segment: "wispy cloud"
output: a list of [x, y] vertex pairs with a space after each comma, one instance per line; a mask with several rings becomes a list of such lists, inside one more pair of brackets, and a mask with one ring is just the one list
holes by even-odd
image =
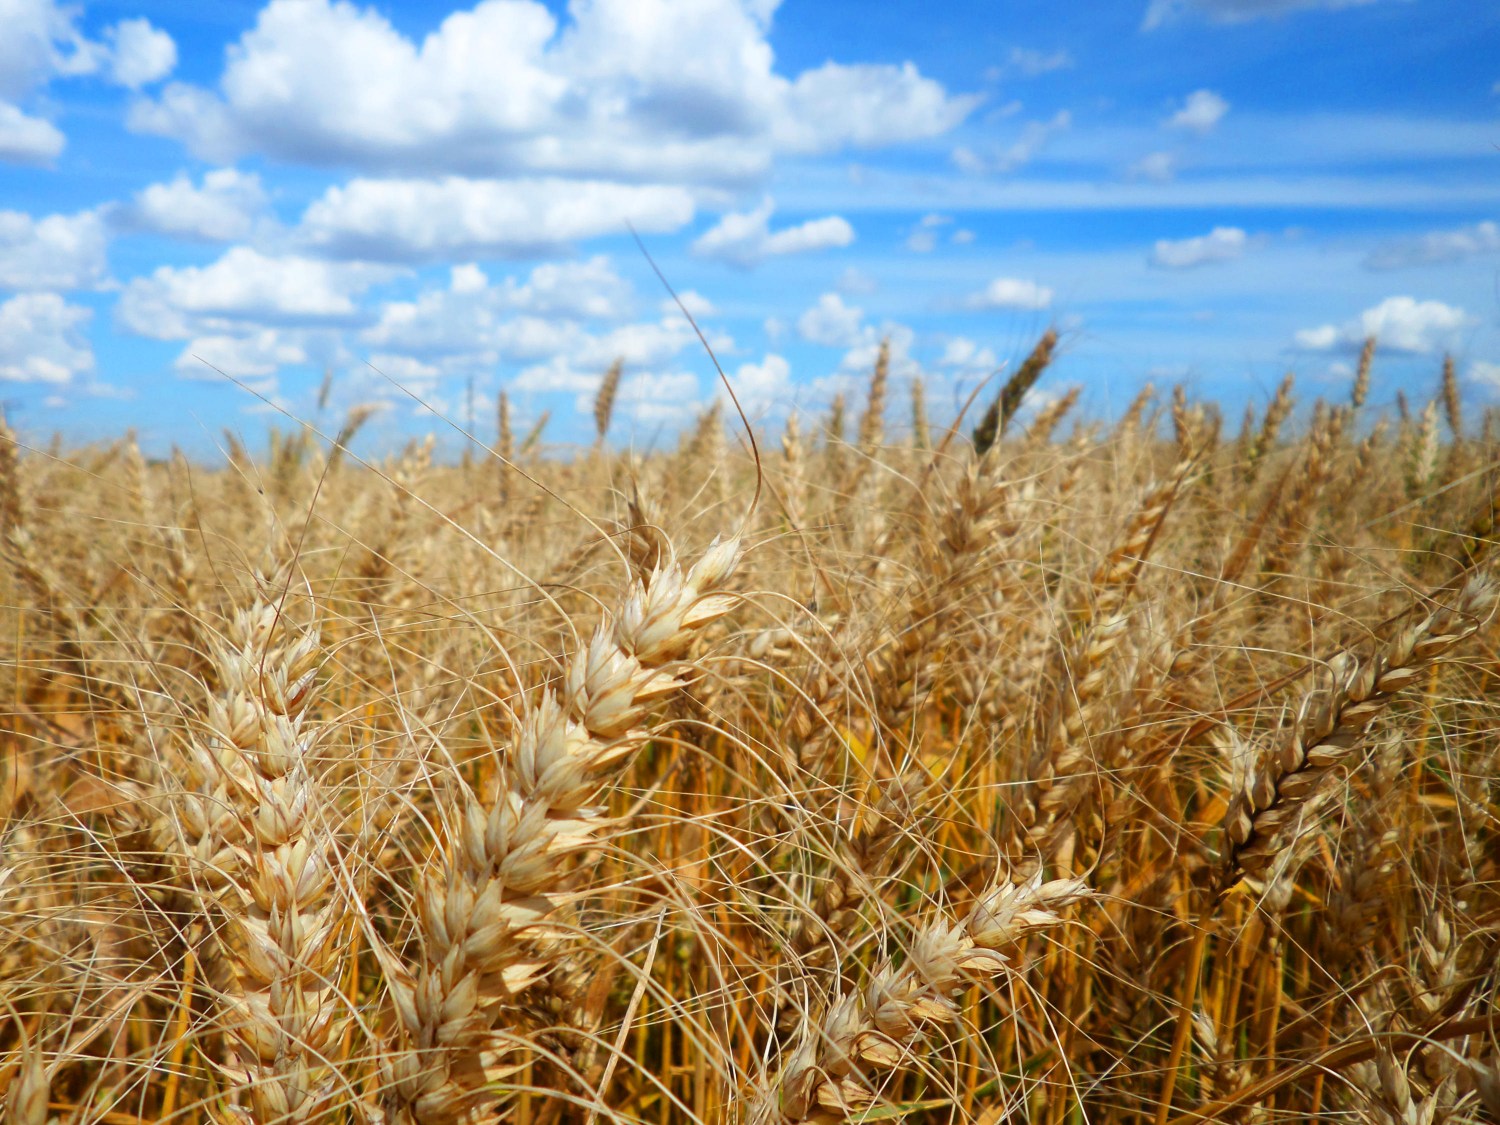
[[942, 227], [953, 224], [953, 217], [936, 213], [930, 213], [923, 216], [906, 240], [906, 248], [917, 253], [932, 253], [937, 245], [939, 232]]
[[1018, 137], [1008, 145], [958, 146], [952, 151], [951, 160], [960, 171], [973, 175], [1002, 174], [1013, 172], [1030, 163], [1054, 137], [1070, 128], [1072, 124], [1071, 111], [1061, 110], [1045, 121], [1033, 121], [1026, 123]]
[[1493, 221], [1483, 221], [1469, 226], [1430, 232], [1414, 237], [1393, 240], [1376, 247], [1365, 260], [1366, 267], [1375, 270], [1387, 270], [1455, 262], [1477, 255], [1500, 253], [1500, 225]]
[[1247, 234], [1243, 229], [1232, 227], [1216, 227], [1209, 234], [1180, 240], [1158, 240], [1154, 245], [1150, 258], [1151, 265], [1161, 268], [1176, 270], [1190, 269], [1212, 263], [1226, 262], [1241, 257], [1249, 241]]
[[1382, 0], [1151, 0], [1143, 21], [1143, 29], [1151, 30], [1189, 15], [1195, 15], [1225, 23], [1237, 23], [1284, 15], [1299, 11], [1318, 10], [1335, 10], [1365, 6]]
[[769, 196], [754, 210], [747, 212], [731, 212], [692, 243], [692, 252], [700, 257], [719, 260], [744, 268], [753, 267], [768, 258], [848, 246], [856, 239], [853, 227], [841, 216], [826, 216], [774, 231], [769, 227], [774, 205]]
[[1174, 152], [1159, 150], [1147, 154], [1131, 163], [1127, 169], [1127, 177], [1136, 180], [1145, 180], [1157, 183], [1168, 183], [1176, 176], [1179, 158]]
[[1016, 46], [1010, 49], [1004, 65], [992, 68], [985, 76], [993, 81], [1012, 76], [1031, 78], [1058, 71], [1075, 68], [1076, 62], [1071, 53], [1065, 49], [1043, 50]]

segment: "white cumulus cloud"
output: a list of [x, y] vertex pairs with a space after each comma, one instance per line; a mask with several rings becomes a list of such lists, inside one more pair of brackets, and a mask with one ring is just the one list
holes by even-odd
[[888, 344], [889, 376], [896, 380], [909, 380], [924, 375], [923, 368], [911, 353], [916, 335], [908, 325], [887, 320], [879, 326], [866, 325], [861, 332], [859, 341], [846, 351], [834, 376], [814, 381], [814, 387], [828, 394], [841, 389], [846, 392], [863, 390], [877, 361], [882, 343]]
[[272, 0], [234, 46], [215, 88], [177, 82], [133, 107], [131, 127], [182, 139], [200, 155], [224, 162], [249, 151], [296, 163], [351, 166], [366, 172], [615, 177], [666, 183], [743, 183], [762, 176], [776, 151], [823, 152], [847, 146], [876, 146], [939, 135], [963, 121], [978, 99], [954, 95], [910, 65], [826, 64], [793, 77], [776, 73], [768, 36], [770, 7], [736, 0], [595, 0], [571, 5], [566, 25], [536, 0], [485, 0], [449, 15], [420, 40], [406, 36], [374, 8], [333, 0]]
[[425, 362], [406, 355], [383, 353], [375, 353], [369, 356], [369, 365], [380, 374], [408, 387], [415, 383], [430, 384], [442, 376], [443, 370], [437, 365]]
[[88, 288], [100, 284], [106, 276], [106, 251], [108, 240], [106, 225], [100, 211], [92, 210], [69, 215], [53, 214], [37, 220], [22, 212], [0, 211], [0, 288], [16, 290], [62, 290]]
[[678, 300], [689, 314], [699, 320], [715, 314], [718, 310], [710, 299], [695, 290], [678, 291], [676, 301], [670, 297], [661, 299], [658, 308], [666, 316], [682, 311], [678, 308]]
[[799, 336], [812, 343], [832, 347], [851, 347], [859, 341], [863, 312], [860, 308], [845, 304], [842, 297], [837, 292], [826, 292], [820, 296], [816, 304], [805, 311], [796, 322]]
[[922, 76], [914, 65], [846, 65], [830, 62], [800, 75], [785, 91], [777, 109], [773, 134], [779, 148], [805, 153], [829, 151], [848, 145], [873, 147], [943, 135], [960, 123], [981, 100], [976, 97], [949, 97], [940, 83]]
[[[695, 415], [701, 407], [701, 395], [697, 376], [689, 372], [641, 372], [626, 375], [619, 388], [615, 405], [617, 414], [641, 424], [681, 424]], [[582, 414], [592, 410], [594, 395], [591, 391], [578, 396], [575, 405]]]
[[[561, 347], [552, 349], [544, 360], [524, 368], [511, 384], [512, 390], [540, 395], [573, 394], [579, 411], [588, 412], [605, 370], [617, 359], [623, 360], [625, 373], [616, 402], [618, 415], [646, 425], [678, 424], [693, 416], [702, 401], [697, 375], [668, 367], [684, 349], [699, 346], [695, 334], [679, 313], [656, 322], [632, 322], [597, 336], [572, 324], [569, 338]], [[710, 335], [710, 341], [720, 351], [731, 349], [734, 341], [722, 335]]]
[[[506, 306], [540, 316], [586, 318], [618, 318], [629, 314], [634, 288], [617, 274], [608, 256], [598, 255], [585, 260], [545, 263], [533, 268], [523, 284], [508, 277], [501, 288], [502, 298]], [[683, 294], [684, 302], [695, 315], [708, 315], [713, 309], [704, 298], [689, 291]], [[663, 303], [662, 313], [677, 316], [675, 305], [669, 308]]]
[[82, 329], [92, 315], [89, 309], [69, 304], [57, 293], [38, 292], [19, 294], [0, 304], [0, 380], [64, 384], [94, 368], [94, 355]]
[[112, 27], [107, 34], [112, 46], [109, 63], [111, 76], [118, 84], [133, 89], [161, 80], [171, 73], [177, 62], [177, 47], [171, 36], [140, 17], [121, 21]]
[[1199, 89], [1189, 94], [1181, 105], [1166, 122], [1167, 127], [1203, 134], [1211, 132], [1229, 111], [1230, 105], [1219, 93], [1206, 89]]
[[[760, 363], [748, 362], [740, 365], [730, 379], [735, 394], [746, 413], [753, 419], [790, 405], [795, 396], [796, 389], [790, 377], [790, 365], [786, 359], [778, 354], [768, 353]], [[719, 396], [728, 404], [728, 395], [720, 384]]]
[[98, 75], [134, 89], [165, 76], [176, 62], [176, 48], [171, 38], [144, 19], [125, 19], [105, 30], [103, 41], [91, 40], [77, 27], [82, 7], [45, 0], [0, 0], [0, 113], [0, 160], [24, 163], [46, 163], [62, 153], [67, 139], [53, 123], [27, 113], [22, 105], [26, 98], [55, 78]]
[[186, 175], [181, 173], [170, 182], [152, 184], [138, 193], [126, 216], [129, 220], [147, 229], [166, 235], [208, 241], [232, 241], [245, 238], [267, 206], [267, 195], [258, 175], [225, 168], [207, 172], [198, 186]]
[[1040, 310], [1050, 307], [1054, 295], [1053, 290], [1032, 280], [1001, 277], [994, 280], [983, 289], [966, 297], [963, 302], [964, 307], [977, 310], [997, 310], [1004, 309], [1027, 310]]
[[[701, 348], [694, 330], [675, 308], [655, 321], [630, 321], [601, 332], [590, 331], [573, 321], [554, 322], [561, 338], [538, 357], [541, 361], [523, 369], [513, 385], [518, 390], [544, 394], [564, 392], [591, 397], [604, 373], [616, 359], [624, 360], [627, 384], [630, 379], [669, 374], [667, 369], [685, 350]], [[709, 343], [722, 355], [735, 348], [731, 336], [708, 330]]]
[[194, 338], [187, 344], [174, 362], [176, 369], [187, 377], [214, 378], [220, 373], [242, 380], [272, 376], [284, 365], [307, 363], [308, 356], [304, 348], [277, 330], [267, 328], [241, 336], [213, 335]]
[[1474, 361], [1469, 366], [1466, 373], [1466, 378], [1470, 383], [1483, 388], [1492, 394], [1500, 394], [1500, 363], [1485, 361]]
[[987, 373], [999, 368], [999, 361], [993, 349], [987, 346], [982, 346], [967, 337], [959, 336], [948, 340], [942, 354], [937, 362], [939, 367], [953, 369], [965, 373]]
[[671, 232], [691, 221], [695, 209], [690, 193], [677, 186], [583, 181], [471, 179], [453, 176], [439, 179], [358, 179], [329, 189], [304, 212], [297, 234], [309, 245], [329, 255], [380, 261], [418, 261], [464, 256], [520, 256], [552, 252], [572, 242], [626, 229], [628, 223], [645, 232]]
[[102, 46], [87, 39], [77, 27], [80, 10], [49, 0], [6, 0], [0, 11], [0, 23], [5, 29], [0, 38], [0, 98], [16, 101], [53, 77], [91, 74], [97, 71], [105, 58]]
[[199, 267], [159, 267], [148, 277], [135, 278], [127, 284], [116, 308], [121, 323], [132, 332], [159, 340], [232, 333], [236, 327], [351, 323], [360, 319], [361, 310], [356, 298], [372, 285], [393, 275], [390, 269], [368, 265], [335, 263], [294, 255], [271, 257], [245, 246], [235, 246], [210, 265]]
[[62, 132], [46, 120], [25, 114], [18, 106], [0, 100], [0, 160], [25, 164], [44, 164], [56, 158], [64, 149], [66, 140]]
[[[591, 319], [617, 319], [630, 313], [633, 288], [616, 274], [607, 256], [580, 261], [539, 264], [524, 281], [510, 276], [493, 284], [479, 267], [471, 263], [452, 267], [448, 288], [425, 288], [414, 299], [384, 302], [380, 307], [377, 321], [361, 334], [362, 341], [386, 350], [428, 358], [441, 357], [451, 366], [475, 368], [494, 365], [501, 357], [528, 362], [576, 349], [585, 335], [578, 322]], [[674, 305], [671, 315], [681, 318]]]
[[1297, 332], [1295, 336], [1296, 345], [1311, 352], [1358, 348], [1366, 337], [1375, 335], [1383, 349], [1416, 353], [1428, 353], [1450, 345], [1459, 331], [1473, 324], [1473, 318], [1462, 309], [1436, 300], [1417, 300], [1409, 296], [1393, 296], [1364, 311], [1356, 318], [1342, 325], [1327, 324]]
[[742, 267], [751, 267], [770, 257], [848, 246], [856, 239], [852, 226], [840, 216], [826, 216], [774, 231], [769, 228], [774, 208], [772, 200], [768, 198], [752, 211], [727, 213], [710, 229], [693, 242], [691, 251], [698, 256], [722, 261]]
[[1249, 240], [1244, 229], [1232, 227], [1215, 227], [1209, 234], [1180, 240], [1158, 240], [1154, 245], [1150, 260], [1152, 265], [1167, 269], [1189, 269], [1211, 263], [1231, 261], [1243, 255]]

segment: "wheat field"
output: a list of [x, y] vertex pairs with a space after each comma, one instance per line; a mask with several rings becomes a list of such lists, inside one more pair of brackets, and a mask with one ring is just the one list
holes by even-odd
[[1376, 343], [1338, 401], [1300, 402], [1291, 379], [1240, 423], [1178, 391], [1143, 396], [1107, 424], [1077, 414], [1076, 393], [1021, 410], [1058, 342], [1049, 332], [1001, 388], [991, 384], [959, 419], [928, 420], [920, 383], [899, 403], [881, 361], [862, 399], [751, 438], [731, 411], [709, 410], [674, 448], [637, 456], [607, 442], [618, 370], [603, 382], [594, 448], [563, 456], [513, 429], [503, 397], [492, 444], [443, 464], [429, 442], [368, 462], [348, 451], [360, 413], [337, 435], [283, 429], [261, 457], [230, 440], [224, 464], [147, 460], [129, 436], [107, 447], [36, 449], [0, 432], [0, 640], [6, 691], [0, 749], [0, 1081], [6, 1122], [319, 1122], [726, 1125], [868, 1122], [1475, 1122], [1500, 1118], [1500, 732], [1494, 567], [1500, 413], [1466, 414], [1451, 365], [1432, 373], [1433, 400], [1381, 410]]

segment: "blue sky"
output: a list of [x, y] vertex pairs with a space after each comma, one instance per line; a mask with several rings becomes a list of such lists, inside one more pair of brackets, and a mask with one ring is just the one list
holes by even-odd
[[1088, 410], [1105, 416], [1150, 382], [1218, 399], [1231, 419], [1295, 369], [1304, 396], [1343, 394], [1360, 339], [1373, 330], [1383, 341], [1374, 401], [1429, 395], [1449, 351], [1475, 404], [1500, 398], [1500, 6], [1477, 0], [1113, 0], [1095, 3], [853, 3], [793, 0], [492, 0], [472, 6], [284, 1], [206, 4], [0, 0], [0, 399], [25, 433], [95, 441], [135, 427], [149, 448], [209, 452], [226, 425], [254, 439], [281, 410], [312, 421], [325, 370], [333, 376], [328, 425], [355, 403], [385, 403], [366, 440], [375, 444], [434, 427], [428, 406], [490, 438], [495, 392], [506, 387], [522, 422], [552, 410], [552, 441], [586, 441], [593, 388], [616, 355], [627, 361], [616, 437], [644, 445], [664, 440], [719, 394], [709, 362], [626, 232], [632, 223], [699, 320], [751, 412], [768, 426], [863, 383], [880, 339], [891, 339], [898, 381], [922, 377], [940, 414], [1056, 324], [1065, 344], [1042, 394], [1081, 385]]

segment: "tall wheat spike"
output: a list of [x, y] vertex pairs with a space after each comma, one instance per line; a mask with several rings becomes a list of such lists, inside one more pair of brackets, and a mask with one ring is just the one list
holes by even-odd
[[914, 447], [920, 450], [931, 449], [931, 435], [926, 402], [925, 386], [922, 377], [913, 377], [911, 385], [911, 399], [912, 439]]
[[603, 376], [595, 397], [593, 414], [596, 432], [596, 443], [602, 447], [611, 423], [624, 365], [624, 358], [617, 358]]
[[1028, 392], [1035, 384], [1052, 361], [1058, 340], [1056, 329], [1049, 329], [1040, 339], [1026, 359], [1006, 383], [974, 429], [972, 438], [976, 451], [983, 455], [998, 441]]
[[1445, 354], [1443, 362], [1441, 380], [1441, 393], [1445, 416], [1450, 435], [1456, 440], [1461, 440], [1464, 435], [1462, 397], [1456, 373], [1456, 367], [1452, 354]]
[[890, 364], [890, 338], [884, 338], [880, 345], [868, 388], [866, 407], [859, 424], [858, 443], [862, 449], [869, 451], [881, 444], [884, 434], [884, 417], [886, 393]]
[[1359, 357], [1351, 390], [1350, 405], [1356, 412], [1363, 406], [1368, 396], [1373, 360], [1377, 345], [1377, 338], [1371, 334], [1364, 340]]

